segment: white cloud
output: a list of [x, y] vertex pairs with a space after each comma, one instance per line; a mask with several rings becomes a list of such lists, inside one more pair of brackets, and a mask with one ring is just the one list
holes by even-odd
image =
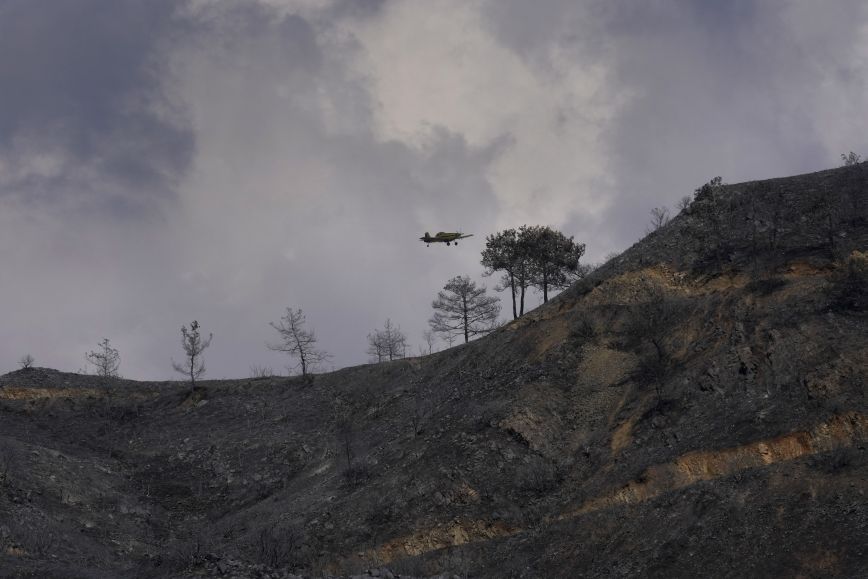
[[608, 174], [602, 138], [607, 123], [624, 103], [624, 96], [617, 97], [608, 90], [604, 65], [589, 58], [577, 61], [555, 44], [549, 45], [548, 67], [538, 67], [498, 41], [484, 19], [482, 3], [459, 0], [439, 0], [425, 3], [399, 1], [388, 4], [381, 18], [355, 21], [347, 24], [362, 47], [354, 62], [357, 72], [367, 74], [372, 100], [378, 104], [374, 112], [377, 133], [382, 140], [394, 139], [415, 147], [423, 146], [431, 130], [441, 127], [464, 137], [471, 146], [483, 147], [501, 138], [510, 142], [489, 166], [488, 176], [499, 202], [495, 210], [498, 228], [532, 221], [562, 226], [576, 210], [599, 216], [606, 206], [605, 198], [594, 194]]

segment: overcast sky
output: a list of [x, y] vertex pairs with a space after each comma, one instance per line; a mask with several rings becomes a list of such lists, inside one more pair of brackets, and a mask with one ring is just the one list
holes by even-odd
[[[215, 339], [206, 354], [207, 377], [245, 377], [254, 364], [285, 372], [286, 359], [264, 348], [277, 335], [269, 326], [289, 306], [302, 308], [336, 367], [366, 362], [366, 335], [389, 318], [403, 329], [416, 351], [438, 290], [450, 277], [465, 273], [492, 287], [496, 280], [482, 277], [479, 256], [486, 234], [523, 224], [549, 224], [586, 243], [589, 262], [625, 248], [642, 236], [651, 207], [674, 202], [717, 174], [730, 183], [837, 167], [842, 152], [868, 153], [868, 5], [862, 0], [586, 0], [0, 0], [0, 372], [14, 370], [21, 355], [31, 353], [39, 365], [72, 371], [85, 367], [84, 354], [106, 336], [122, 353], [121, 374], [136, 379], [171, 379], [170, 357], [180, 358], [180, 326], [196, 319]], [[426, 231], [460, 230], [476, 235], [456, 247], [426, 246], [417, 239]]]

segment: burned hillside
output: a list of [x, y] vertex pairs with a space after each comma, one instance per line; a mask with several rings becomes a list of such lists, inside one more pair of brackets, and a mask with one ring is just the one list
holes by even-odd
[[868, 453], [868, 402], [868, 329], [864, 297], [868, 288], [868, 168], [857, 165], [808, 175], [703, 189], [679, 216], [538, 309], [477, 341], [423, 357], [349, 368], [313, 377], [204, 381], [192, 392], [185, 384], [136, 382], [31, 368], [0, 376], [0, 575], [18, 577], [291, 577], [371, 575], [489, 577], [860, 577], [868, 564]]

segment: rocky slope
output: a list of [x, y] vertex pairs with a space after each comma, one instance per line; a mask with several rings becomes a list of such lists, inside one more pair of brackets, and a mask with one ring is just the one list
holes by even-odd
[[143, 383], [31, 369], [0, 376], [0, 575], [20, 577], [289, 577], [293, 576], [514, 577], [868, 577], [868, 402], [868, 325], [866, 319], [868, 169], [860, 165], [810, 175], [705, 189], [680, 216], [542, 307], [483, 339], [426, 357], [345, 369], [306, 381], [296, 377], [204, 382], [194, 393], [179, 383]]

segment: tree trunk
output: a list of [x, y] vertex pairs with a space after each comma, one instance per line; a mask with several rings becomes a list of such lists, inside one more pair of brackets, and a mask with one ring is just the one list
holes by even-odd
[[468, 324], [469, 326], [468, 317], [468, 307], [466, 298], [462, 298], [463, 310], [463, 321], [464, 331], [465, 343], [469, 343], [469, 331]]
[[194, 391], [195, 385], [195, 376], [194, 372], [195, 360], [195, 356], [191, 355], [190, 364], [190, 368], [191, 390], [191, 395]]
[[518, 318], [516, 306], [516, 298], [515, 279], [514, 274], [510, 271], [510, 286], [512, 301], [512, 308], [514, 320]]

